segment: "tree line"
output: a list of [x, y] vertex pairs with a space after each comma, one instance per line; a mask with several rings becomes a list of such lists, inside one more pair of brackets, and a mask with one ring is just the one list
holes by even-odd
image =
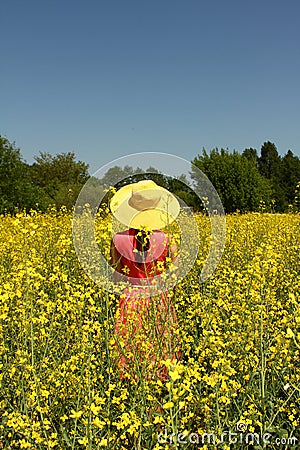
[[[247, 148], [241, 153], [215, 148], [208, 153], [204, 148], [191, 162], [207, 176], [217, 191], [227, 213], [238, 211], [242, 212], [264, 210], [278, 212], [284, 212], [292, 209], [300, 211], [300, 159], [290, 150], [282, 157], [273, 142], [267, 141], [261, 147], [259, 155], [255, 148]], [[0, 135], [0, 213], [13, 213], [19, 210], [30, 209], [45, 211], [53, 205], [58, 209], [62, 206], [72, 210], [80, 191], [90, 176], [87, 163], [77, 161], [74, 152], [62, 153], [53, 156], [46, 152], [40, 152], [31, 165], [26, 163], [16, 145]], [[96, 186], [102, 185], [104, 190], [115, 184], [116, 189], [126, 184], [144, 179], [151, 179], [170, 190], [196, 211], [203, 210], [203, 205], [194, 192], [194, 186], [201, 192], [201, 183], [195, 170], [190, 174], [193, 182], [189, 183], [184, 175], [176, 179], [160, 174], [158, 168], [150, 167], [145, 171], [139, 168], [115, 166], [109, 169], [101, 180], [95, 180]], [[108, 192], [103, 201], [108, 201], [111, 194]]]

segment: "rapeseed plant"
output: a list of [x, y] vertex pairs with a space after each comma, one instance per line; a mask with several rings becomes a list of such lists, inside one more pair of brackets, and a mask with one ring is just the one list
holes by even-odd
[[[129, 359], [134, 357], [134, 348], [129, 356], [127, 342], [116, 342], [114, 327], [119, 296], [106, 291], [92, 282], [79, 265], [72, 242], [72, 216], [65, 210], [57, 211], [53, 209], [46, 214], [35, 213], [0, 216], [0, 264], [1, 268], [0, 305], [0, 415], [0, 441], [2, 448], [61, 449], [127, 449], [176, 448], [170, 444], [158, 444], [157, 435], [164, 430], [170, 435], [213, 432], [220, 436], [225, 430], [236, 430], [237, 424], [243, 424], [249, 432], [262, 434], [268, 432], [287, 437], [299, 437], [299, 403], [300, 309], [299, 304], [300, 282], [300, 215], [263, 213], [233, 214], [227, 217], [227, 242], [220, 264], [212, 276], [204, 283], [199, 282], [200, 273], [209, 250], [211, 235], [208, 217], [197, 215], [200, 246], [194, 267], [185, 279], [174, 288], [172, 298], [178, 321], [173, 330], [180, 343], [180, 357], [176, 360], [168, 358], [159, 362], [167, 369], [168, 379], [146, 378], [149, 367], [146, 356], [139, 371], [129, 370], [126, 377], [121, 378], [116, 368], [114, 354], [117, 345]], [[112, 227], [101, 216], [97, 221], [96, 239], [108, 259]], [[139, 342], [145, 353], [153, 351], [148, 340]], [[180, 233], [176, 227], [169, 231], [180, 246]], [[145, 327], [145, 337], [155, 320], [154, 311]], [[194, 236], [189, 236], [192, 249]], [[205, 443], [197, 448], [208, 448]]]

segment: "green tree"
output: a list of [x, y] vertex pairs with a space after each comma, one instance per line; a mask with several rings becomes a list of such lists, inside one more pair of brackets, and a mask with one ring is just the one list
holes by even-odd
[[258, 157], [257, 150], [253, 148], [247, 148], [243, 151], [242, 155], [248, 159], [253, 165], [258, 166], [259, 159]]
[[[122, 168], [118, 166], [114, 166], [108, 170], [102, 179], [100, 179], [100, 183], [106, 188], [113, 186], [118, 189], [125, 185], [138, 182], [145, 179], [152, 180], [161, 186], [167, 189], [184, 201], [187, 205], [192, 207], [195, 209], [199, 209], [199, 199], [188, 184], [184, 175], [179, 176], [178, 179], [166, 176], [154, 167], [149, 167], [144, 171], [138, 167], [135, 169], [129, 166]], [[101, 207], [104, 208], [108, 205], [113, 193], [108, 191], [101, 203]]]
[[279, 155], [275, 145], [269, 141], [264, 143], [261, 149], [261, 154], [259, 158], [259, 169], [261, 174], [268, 179], [269, 179], [272, 187], [272, 198], [275, 202], [274, 209], [279, 212], [284, 212], [293, 201], [294, 190], [297, 182], [296, 178], [299, 171], [298, 158], [294, 157], [290, 150], [284, 158]]
[[285, 203], [285, 209], [294, 202], [295, 190], [298, 183], [300, 179], [300, 160], [298, 157], [294, 156], [292, 151], [288, 150], [287, 154], [282, 158], [281, 164], [281, 168], [280, 179], [282, 188], [284, 193]]
[[[258, 169], [253, 161], [235, 151], [231, 153], [224, 149], [219, 150], [215, 148], [208, 155], [204, 148], [201, 156], [199, 155], [193, 160], [193, 164], [201, 170], [209, 179], [215, 188], [223, 204], [224, 208], [227, 213], [233, 212], [237, 210], [241, 211], [258, 210], [261, 201], [269, 202], [270, 190], [269, 184], [259, 173]], [[194, 170], [192, 176], [200, 192], [204, 189]]]
[[28, 209], [33, 208], [38, 200], [38, 192], [31, 183], [29, 166], [23, 161], [21, 154], [20, 149], [16, 147], [15, 143], [11, 143], [7, 138], [0, 136], [0, 212], [3, 213], [5, 211], [12, 213], [16, 208], [23, 209]]
[[273, 179], [279, 177], [280, 172], [280, 168], [281, 158], [274, 143], [267, 141], [262, 146], [258, 164], [260, 173], [265, 177], [269, 179]]
[[133, 175], [134, 171], [134, 169], [127, 165], [123, 168], [119, 166], [115, 166], [110, 168], [100, 180], [101, 184], [107, 189], [117, 184], [120, 185], [127, 184], [127, 182], [122, 181]]
[[69, 209], [74, 205], [77, 197], [82, 187], [89, 178], [88, 169], [88, 165], [81, 161], [75, 161], [75, 153], [71, 152], [58, 154], [54, 156], [46, 152], [40, 152], [40, 156], [35, 157], [35, 162], [30, 168], [31, 177], [33, 184], [41, 190], [43, 194], [43, 202], [49, 204], [53, 203], [59, 208], [64, 205]]
[[88, 181], [88, 182], [85, 186], [83, 191], [81, 191], [79, 205], [80, 207], [84, 205], [89, 204], [91, 209], [96, 212], [98, 208], [102, 198], [103, 198], [106, 192], [99, 179], [93, 176], [91, 176]]

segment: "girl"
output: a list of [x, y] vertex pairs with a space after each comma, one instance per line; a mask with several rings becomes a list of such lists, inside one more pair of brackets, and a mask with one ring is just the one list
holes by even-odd
[[112, 213], [117, 219], [128, 227], [126, 231], [116, 234], [112, 239], [110, 252], [111, 264], [115, 270], [114, 277], [116, 281], [127, 281], [127, 286], [120, 298], [116, 317], [115, 330], [116, 350], [118, 351], [117, 364], [121, 377], [145, 378], [150, 379], [154, 378], [167, 379], [167, 369], [160, 361], [168, 359], [175, 359], [179, 357], [179, 349], [176, 326], [177, 322], [175, 311], [172, 302], [173, 293], [167, 293], [164, 288], [165, 282], [164, 275], [170, 264], [177, 265], [177, 245], [171, 243], [172, 238], [160, 230], [173, 222], [179, 214], [180, 208], [178, 200], [168, 191], [150, 180], [145, 180], [121, 188], [113, 197], [110, 204]]

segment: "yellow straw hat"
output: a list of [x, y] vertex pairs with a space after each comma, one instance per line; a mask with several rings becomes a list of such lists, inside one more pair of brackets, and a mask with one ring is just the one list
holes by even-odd
[[110, 208], [114, 216], [117, 220], [130, 228], [140, 229], [143, 228], [152, 230], [165, 228], [169, 224], [173, 222], [179, 214], [180, 208], [179, 202], [174, 195], [164, 188], [158, 185], [153, 180], [143, 180], [136, 183], [124, 186], [118, 190], [112, 198], [110, 204]]

